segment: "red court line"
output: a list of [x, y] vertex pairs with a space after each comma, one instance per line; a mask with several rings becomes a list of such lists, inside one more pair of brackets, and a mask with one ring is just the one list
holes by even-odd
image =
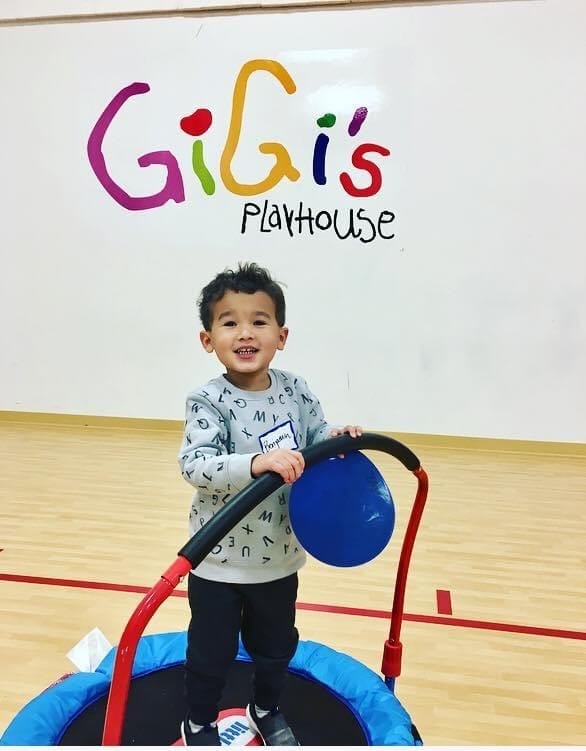
[[[69, 579], [60, 579], [54, 578], [0, 573], [0, 581], [5, 581], [45, 585], [52, 586], [60, 586], [86, 589], [115, 591], [146, 594], [152, 588], [143, 586], [118, 584], [103, 582], [88, 581]], [[171, 594], [175, 596], [180, 596], [179, 592], [175, 591]]]
[[[404, 613], [404, 620], [406, 621], [493, 631], [578, 640], [586, 641], [586, 632], [561, 629], [540, 627], [456, 618]], [[80, 588], [85, 589], [115, 591], [145, 594], [150, 591], [150, 587], [68, 579], [62, 579], [12, 574], [0, 573], [0, 581]], [[390, 611], [311, 603], [297, 602], [297, 608], [302, 610], [377, 618], [390, 619]], [[170, 596], [181, 597], [187, 597], [187, 591], [175, 589]]]
[[437, 612], [442, 615], [452, 615], [453, 613], [452, 609], [451, 596], [450, 592], [446, 590], [436, 590]]

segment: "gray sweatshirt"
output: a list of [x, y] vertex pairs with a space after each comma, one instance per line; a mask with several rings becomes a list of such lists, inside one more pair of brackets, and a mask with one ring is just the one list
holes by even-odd
[[[257, 454], [277, 448], [300, 449], [327, 438], [332, 427], [326, 423], [319, 401], [310, 391], [304, 379], [287, 372], [270, 369], [271, 387], [264, 391], [244, 391], [234, 386], [223, 376], [217, 377], [187, 396], [184, 438], [178, 457], [183, 477], [197, 489], [193, 499], [189, 520], [189, 530], [192, 535], [235, 495], [252, 481], [251, 462]], [[288, 512], [289, 487], [283, 486], [253, 509], [212, 551], [194, 571], [200, 578], [237, 583], [258, 583], [275, 580], [292, 574], [304, 564], [306, 556], [291, 529]]]

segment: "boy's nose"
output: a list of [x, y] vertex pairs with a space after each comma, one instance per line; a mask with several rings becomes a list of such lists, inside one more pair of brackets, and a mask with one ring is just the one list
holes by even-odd
[[239, 333], [239, 338], [242, 339], [247, 339], [252, 338], [252, 333], [248, 327], [246, 326], [243, 326]]

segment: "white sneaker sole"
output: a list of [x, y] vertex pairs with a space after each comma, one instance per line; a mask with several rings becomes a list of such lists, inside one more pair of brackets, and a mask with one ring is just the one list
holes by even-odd
[[258, 728], [251, 715], [249, 706], [247, 706], [245, 711], [246, 715], [249, 725], [250, 729], [257, 735], [258, 735], [264, 745], [264, 739]]

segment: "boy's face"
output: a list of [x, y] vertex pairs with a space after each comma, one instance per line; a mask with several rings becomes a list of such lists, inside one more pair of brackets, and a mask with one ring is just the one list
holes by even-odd
[[288, 328], [279, 326], [276, 319], [274, 303], [267, 293], [260, 291], [251, 294], [247, 293], [229, 291], [212, 306], [212, 323], [210, 331], [200, 331], [200, 340], [205, 350], [209, 353], [214, 352], [227, 371], [228, 380], [238, 387], [248, 390], [262, 390], [269, 387], [268, 368], [277, 350], [283, 350], [288, 334]]

